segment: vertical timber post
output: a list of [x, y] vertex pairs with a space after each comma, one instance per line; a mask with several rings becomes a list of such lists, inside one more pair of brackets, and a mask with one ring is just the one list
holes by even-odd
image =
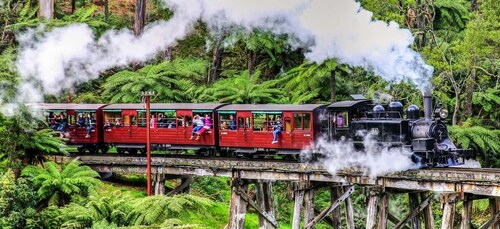
[[387, 227], [388, 209], [388, 196], [386, 192], [385, 192], [381, 194], [381, 195], [378, 217], [378, 229], [386, 229]]
[[379, 198], [377, 191], [371, 190], [369, 192], [369, 201], [367, 210], [366, 227], [364, 228], [369, 229], [374, 229], [376, 225], [377, 217], [377, 209]]
[[462, 214], [461, 229], [471, 229], [471, 218], [472, 214], [473, 200], [469, 197], [471, 196], [466, 194], [464, 198], [463, 205]]
[[[355, 229], [354, 216], [354, 210], [352, 200], [350, 196], [345, 200], [345, 206], [347, 229]], [[350, 188], [347, 186], [345, 187], [344, 188], [344, 192], [345, 192]]]
[[294, 208], [292, 224], [292, 229], [300, 229], [301, 215], [301, 210], [304, 200], [305, 191], [304, 190], [299, 183], [294, 182], [292, 184], [294, 191]]
[[156, 173], [155, 172], [154, 181], [155, 186], [155, 190], [154, 194], [157, 195], [165, 195], [165, 176], [164, 174]]
[[307, 190], [306, 189], [304, 196], [304, 225], [306, 225], [313, 220], [315, 216], [314, 213], [314, 190], [315, 189], [311, 188]]
[[54, 17], [54, 6], [55, 0], [40, 0], [39, 2], [38, 17], [40, 18], [49, 19], [53, 19]]
[[[419, 194], [417, 193], [408, 193], [409, 198], [410, 212], [415, 209], [418, 208], [419, 204]], [[411, 220], [412, 228], [413, 229], [421, 229], [420, 214], [418, 214]]]
[[[490, 198], [489, 201], [489, 209], [492, 217], [493, 217], [500, 212], [500, 198]], [[492, 229], [500, 229], [500, 222], [495, 222], [497, 223], [493, 223], [491, 226]]]
[[[340, 207], [338, 207], [333, 210], [332, 213], [332, 225], [333, 229], [338, 229], [342, 228], [340, 211]], [[340, 197], [341, 193], [341, 190], [342, 186], [339, 186], [335, 187], [330, 187], [330, 203], [333, 204], [334, 204], [336, 200]]]
[[[423, 209], [423, 214], [425, 226], [426, 229], [434, 229], [435, 227], [433, 215], [432, 211], [431, 204], [430, 204]], [[432, 195], [432, 193], [428, 192], [423, 192], [420, 194], [421, 200], [424, 200], [428, 195]]]
[[242, 180], [233, 178], [231, 181], [231, 196], [229, 212], [229, 220], [227, 228], [230, 229], [244, 229], [246, 212], [247, 206], [247, 202], [240, 197], [239, 192], [247, 193], [248, 184]]
[[443, 208], [442, 224], [441, 228], [444, 229], [453, 229], [455, 214], [455, 203], [458, 197], [458, 194], [454, 193], [443, 193], [445, 194], [441, 194], [441, 201]]
[[[257, 203], [263, 211], [273, 218], [274, 218], [274, 210], [272, 194], [272, 185], [270, 181], [265, 181], [259, 180], [255, 183]], [[259, 228], [270, 229], [271, 229], [275, 228], [275, 226], [265, 219], [265, 217], [259, 214]]]

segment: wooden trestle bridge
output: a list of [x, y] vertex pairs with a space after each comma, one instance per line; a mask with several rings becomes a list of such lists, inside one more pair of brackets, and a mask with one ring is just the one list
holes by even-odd
[[[272, 192], [272, 183], [278, 180], [291, 182], [295, 201], [292, 227], [296, 229], [301, 228], [313, 228], [318, 222], [327, 218], [333, 228], [341, 228], [344, 224], [349, 229], [355, 229], [353, 207], [351, 197], [355, 187], [368, 187], [369, 199], [367, 209], [366, 228], [406, 228], [421, 229], [423, 224], [426, 228], [439, 228], [439, 225], [435, 225], [434, 216], [430, 206], [435, 192], [440, 193], [443, 212], [440, 228], [455, 228], [468, 229], [472, 228], [471, 220], [473, 200], [489, 198], [490, 219], [478, 228], [500, 229], [500, 169], [481, 169], [447, 168], [413, 170], [389, 174], [371, 179], [356, 171], [340, 171], [335, 175], [329, 174], [318, 165], [272, 160], [253, 160], [238, 158], [206, 158], [152, 156], [152, 174], [156, 195], [165, 194], [164, 183], [166, 179], [182, 178], [182, 182], [171, 194], [188, 187], [192, 176], [220, 176], [232, 178], [230, 184], [232, 190], [227, 228], [244, 228], [246, 210], [250, 206], [259, 213], [260, 228], [278, 228], [279, 226], [275, 219]], [[75, 157], [52, 156], [48, 159], [58, 162], [77, 160], [99, 172], [146, 174], [146, 157], [134, 156], [86, 155]], [[408, 193], [410, 212], [406, 217], [398, 219], [388, 211], [388, 195], [396, 193]], [[321, 187], [330, 188], [331, 205], [322, 211], [314, 211], [314, 190]], [[460, 225], [455, 225], [455, 206], [460, 201], [464, 202]], [[256, 198], [255, 200], [248, 195], [250, 183], [254, 183]], [[340, 215], [341, 202], [345, 202], [345, 218]], [[343, 224], [340, 222], [342, 217], [347, 221]]]

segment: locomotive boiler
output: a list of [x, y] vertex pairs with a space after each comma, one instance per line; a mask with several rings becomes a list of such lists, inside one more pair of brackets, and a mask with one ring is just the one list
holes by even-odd
[[420, 118], [420, 110], [418, 106], [414, 105], [409, 105], [404, 115], [403, 106], [400, 102], [396, 101], [386, 104], [376, 104], [359, 95], [353, 97], [358, 99], [351, 101], [345, 101], [334, 103], [329, 106], [330, 116], [330, 136], [332, 140], [342, 141], [351, 140], [357, 148], [362, 148], [367, 138], [387, 147], [400, 147], [411, 153], [413, 162], [419, 163], [423, 166], [449, 166], [461, 164], [467, 159], [474, 156], [471, 150], [458, 149], [450, 139], [445, 122], [448, 115], [448, 111], [440, 105], [432, 110], [432, 96], [424, 96], [424, 116]]

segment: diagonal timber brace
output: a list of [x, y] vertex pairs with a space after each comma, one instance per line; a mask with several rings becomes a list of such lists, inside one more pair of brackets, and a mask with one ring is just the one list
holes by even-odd
[[188, 187], [193, 180], [194, 178], [191, 176], [186, 179], [178, 186], [167, 194], [167, 196], [172, 196], [181, 192]]
[[236, 193], [245, 201], [249, 204], [263, 217], [276, 228], [280, 227], [278, 223], [272, 215], [265, 211], [263, 211], [258, 204], [248, 197], [248, 195], [242, 192], [240, 191], [242, 190], [237, 190]]
[[428, 206], [432, 197], [432, 195], [430, 195], [419, 205], [418, 206], [418, 207], [412, 210], [408, 216], [397, 224], [394, 228], [394, 229], [398, 229], [403, 228], [403, 226], [419, 214], [424, 208]]
[[495, 224], [495, 223], [500, 221], [500, 211], [498, 212], [486, 222], [478, 228], [481, 229], [486, 229], [490, 227], [490, 226]]
[[341, 203], [351, 195], [354, 190], [354, 186], [350, 186], [338, 199], [334, 201], [334, 203], [324, 210], [318, 215], [310, 222], [304, 227], [307, 228], [311, 228], [315, 225], [321, 220], [329, 214], [339, 206], [340, 204]]

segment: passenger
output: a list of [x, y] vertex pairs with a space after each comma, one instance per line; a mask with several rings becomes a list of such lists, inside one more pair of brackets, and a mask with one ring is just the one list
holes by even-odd
[[83, 113], [79, 113], [78, 118], [78, 122], [79, 126], [83, 127], [87, 126], [85, 124], [85, 117]]
[[208, 130], [210, 130], [211, 126], [211, 120], [209, 114], [205, 114], [205, 116], [203, 120], [204, 122], [204, 126], [199, 130], [198, 130], [196, 139], [194, 140], [199, 140], [200, 136], [206, 132]]
[[121, 121], [119, 118], [116, 118], [115, 121], [115, 127], [121, 127], [122, 126]]
[[273, 139], [272, 144], [274, 144], [278, 143], [278, 135], [282, 132], [283, 126], [283, 122], [282, 124], [281, 117], [277, 115], [276, 120], [273, 126]]
[[199, 115], [195, 115], [194, 118], [193, 122], [195, 125], [195, 127], [193, 127], [192, 134], [190, 138], [190, 140], [193, 140], [195, 134], [197, 134], [198, 130], [202, 129], [204, 125], [204, 123], [202, 119], [201, 119]]
[[57, 129], [59, 131], [64, 132], [66, 128], [67, 123], [67, 119], [63, 113], [61, 112], [59, 116], [59, 125]]
[[175, 121], [172, 121], [168, 124], [167, 128], [175, 128], [176, 126], [176, 125]]
[[342, 127], [343, 125], [343, 118], [341, 113], [339, 113], [336, 118], [336, 121], [337, 127]]
[[236, 121], [233, 115], [230, 115], [230, 123], [229, 123], [231, 131], [232, 130], [236, 130], [237, 128]]
[[104, 130], [110, 129], [112, 126], [109, 120], [106, 120], [106, 121], [103, 127]]
[[166, 121], [164, 114], [159, 114], [158, 117], [158, 126], [159, 128], [163, 128], [166, 127], [167, 124], [166, 123], [167, 119]]
[[153, 115], [151, 115], [150, 122], [150, 128], [155, 128], [156, 120], [155, 116]]
[[57, 130], [58, 124], [56, 123], [55, 116], [53, 112], [50, 112], [48, 116], [49, 127], [54, 130]]
[[227, 130], [228, 128], [228, 126], [227, 121], [223, 121], [221, 124], [221, 130]]
[[86, 138], [90, 138], [91, 131], [95, 129], [95, 120], [89, 112], [87, 115], [87, 126], [86, 131], [87, 129], [87, 133], [85, 137]]

